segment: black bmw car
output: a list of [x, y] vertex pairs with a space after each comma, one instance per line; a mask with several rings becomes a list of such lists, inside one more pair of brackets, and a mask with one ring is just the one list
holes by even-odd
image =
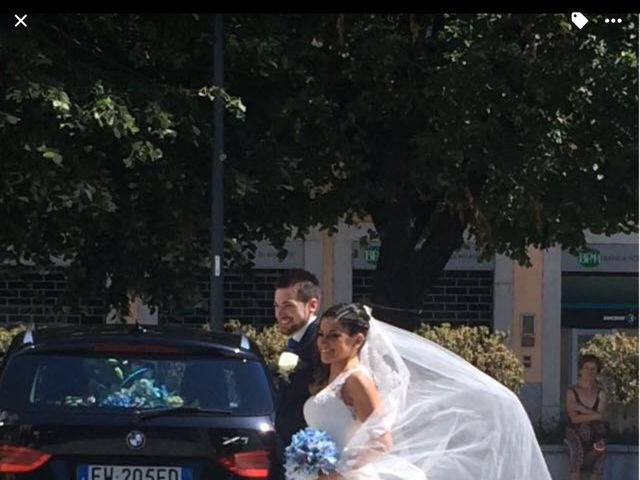
[[229, 333], [210, 333], [200, 329], [141, 326], [100, 326], [89, 328], [45, 328], [25, 332], [14, 339], [0, 366], [0, 478], [32, 480], [224, 480], [273, 478], [276, 453], [276, 439], [274, 431], [274, 392], [269, 372], [256, 347], [243, 336]]

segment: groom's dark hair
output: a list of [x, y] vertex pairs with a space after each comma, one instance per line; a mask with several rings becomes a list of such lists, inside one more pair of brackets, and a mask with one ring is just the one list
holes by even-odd
[[303, 302], [307, 302], [312, 298], [317, 298], [319, 301], [321, 297], [321, 290], [319, 282], [315, 275], [303, 269], [292, 269], [284, 272], [277, 282], [276, 285], [276, 289], [295, 287], [296, 293], [296, 299]]

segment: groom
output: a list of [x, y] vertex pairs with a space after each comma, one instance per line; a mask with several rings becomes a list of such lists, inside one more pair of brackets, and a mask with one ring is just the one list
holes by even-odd
[[278, 400], [276, 410], [276, 431], [283, 447], [289, 446], [292, 435], [306, 427], [302, 409], [305, 402], [310, 396], [309, 387], [313, 379], [313, 361], [315, 336], [318, 322], [316, 320], [320, 302], [321, 291], [317, 276], [304, 270], [287, 270], [277, 282], [274, 297], [274, 313], [280, 331], [288, 336], [287, 351], [297, 355], [298, 361], [294, 370], [287, 375], [282, 375], [278, 381]]

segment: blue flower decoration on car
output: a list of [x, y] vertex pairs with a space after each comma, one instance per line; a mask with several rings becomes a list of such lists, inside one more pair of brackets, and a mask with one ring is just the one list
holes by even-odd
[[130, 388], [122, 388], [118, 391], [110, 394], [103, 399], [100, 403], [101, 406], [121, 407], [130, 408], [152, 408], [169, 406], [169, 393], [164, 385], [157, 387], [154, 384], [153, 380], [143, 378], [135, 381]]

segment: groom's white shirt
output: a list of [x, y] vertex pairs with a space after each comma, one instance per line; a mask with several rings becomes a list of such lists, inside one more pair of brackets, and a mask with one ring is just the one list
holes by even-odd
[[308, 328], [311, 324], [317, 317], [316, 315], [312, 315], [304, 326], [289, 337], [289, 338], [295, 340], [293, 341], [299, 342], [301, 341]]

